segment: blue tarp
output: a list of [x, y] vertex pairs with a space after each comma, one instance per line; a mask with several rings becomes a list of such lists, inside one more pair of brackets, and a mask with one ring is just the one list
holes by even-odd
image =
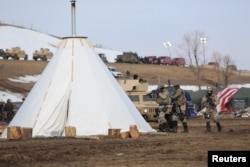
[[187, 99], [187, 112], [189, 113], [187, 113], [189, 117], [196, 117], [197, 116], [194, 110], [194, 104], [193, 104], [191, 96], [190, 96], [189, 92], [185, 91], [184, 90], [186, 101]]

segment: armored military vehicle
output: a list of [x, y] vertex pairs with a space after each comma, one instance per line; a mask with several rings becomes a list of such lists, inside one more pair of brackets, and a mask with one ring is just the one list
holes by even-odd
[[47, 60], [52, 58], [53, 54], [54, 53], [50, 52], [48, 48], [40, 48], [39, 52], [38, 50], [35, 50], [34, 54], [33, 52], [33, 58], [36, 62], [38, 60], [47, 61]]
[[157, 121], [156, 112], [159, 106], [159, 104], [149, 96], [148, 87], [148, 83], [146, 82], [140, 82], [140, 80], [138, 79], [118, 79], [118, 82], [124, 90], [128, 96], [135, 106], [145, 119], [147, 121]]
[[5, 57], [5, 53], [3, 49], [0, 49], [0, 57], [4, 57], [3, 58]]
[[121, 55], [117, 55], [116, 62], [121, 63], [132, 63], [136, 64], [141, 63], [141, 60], [137, 54], [138, 53], [128, 52], [123, 52], [123, 54]]
[[28, 55], [22, 50], [21, 49], [20, 47], [13, 47], [10, 49], [6, 49], [5, 51], [5, 55], [4, 53], [3, 59], [8, 59], [10, 58], [14, 60], [18, 60], [21, 59], [26, 60], [28, 59]]

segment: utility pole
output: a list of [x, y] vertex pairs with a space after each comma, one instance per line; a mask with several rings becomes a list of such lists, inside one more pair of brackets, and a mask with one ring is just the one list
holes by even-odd
[[162, 44], [167, 48], [168, 48], [170, 58], [171, 57], [172, 58], [170, 47], [171, 46], [172, 46], [170, 42], [169, 41], [167, 42]]
[[206, 62], [205, 55], [205, 49], [206, 37], [202, 37], [201, 39], [200, 37], [200, 40], [203, 45], [203, 54], [204, 60], [203, 64], [207, 63]]

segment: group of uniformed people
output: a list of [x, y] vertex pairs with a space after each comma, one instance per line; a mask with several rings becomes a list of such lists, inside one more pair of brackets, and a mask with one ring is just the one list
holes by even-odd
[[11, 121], [14, 116], [14, 106], [10, 99], [9, 99], [5, 102], [7, 103], [1, 102], [0, 105], [0, 121], [4, 121], [8, 123]]
[[[157, 90], [158, 94], [156, 100], [159, 105], [158, 111], [157, 111], [159, 127], [159, 131], [164, 132], [172, 132], [177, 133], [178, 121], [179, 119], [182, 123], [183, 127], [183, 133], [188, 133], [187, 112], [185, 93], [180, 87], [180, 85], [176, 84], [178, 85], [174, 85], [174, 90], [175, 90], [172, 95], [169, 91], [168, 91], [166, 87], [162, 86], [158, 87]], [[211, 132], [211, 127], [210, 122], [211, 120], [216, 123], [218, 131], [219, 132], [221, 132], [222, 128], [218, 118], [216, 115], [217, 115], [217, 111], [216, 107], [219, 103], [219, 101], [218, 97], [214, 94], [212, 89], [208, 87], [207, 93], [202, 99], [201, 101], [204, 106], [206, 109], [204, 116], [206, 120], [206, 132]]]

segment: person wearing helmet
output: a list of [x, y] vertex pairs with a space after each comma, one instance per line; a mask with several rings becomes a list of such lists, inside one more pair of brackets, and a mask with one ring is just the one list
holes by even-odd
[[206, 120], [206, 132], [211, 132], [211, 128], [210, 121], [211, 119], [217, 126], [218, 132], [221, 132], [222, 128], [220, 123], [218, 119], [218, 117], [216, 117], [217, 111], [216, 107], [219, 103], [219, 99], [213, 92], [212, 88], [208, 88], [207, 91], [206, 95], [202, 98], [202, 103], [206, 109], [206, 113], [205, 111], [204, 116]]
[[156, 101], [159, 105], [159, 108], [157, 109], [158, 121], [159, 127], [159, 131], [164, 132], [169, 132], [172, 126], [171, 119], [169, 117], [170, 114], [168, 108], [171, 103], [171, 99], [169, 93], [169, 92], [165, 86], [159, 86], [157, 90], [158, 94], [156, 100]]
[[4, 107], [4, 111], [6, 112], [7, 116], [7, 120], [6, 120], [8, 124], [10, 121], [11, 121], [14, 116], [14, 110], [13, 112], [14, 108], [14, 107], [10, 99], [8, 99]]
[[173, 122], [173, 126], [174, 132], [178, 133], [177, 132], [177, 127], [178, 121], [177, 123], [178, 118], [182, 123], [183, 125], [183, 131], [184, 133], [188, 133], [187, 117], [186, 114], [186, 102], [185, 95], [184, 91], [180, 88], [180, 85], [176, 84], [175, 86], [174, 84], [175, 93], [171, 97], [173, 104], [173, 119], [172, 117]]

